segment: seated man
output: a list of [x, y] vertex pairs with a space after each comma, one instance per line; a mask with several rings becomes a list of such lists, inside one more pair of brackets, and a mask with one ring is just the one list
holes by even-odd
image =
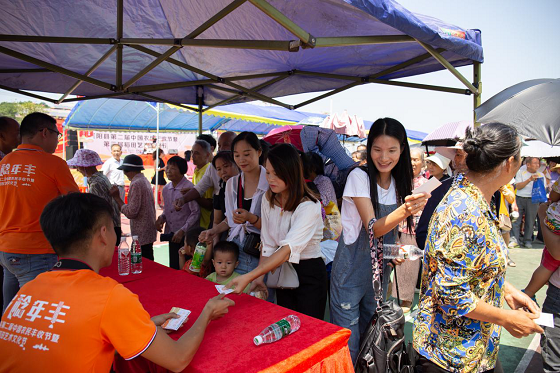
[[116, 349], [124, 359], [131, 359], [139, 355], [169, 370], [181, 371], [189, 364], [202, 341], [205, 330], [210, 321], [222, 317], [234, 302], [221, 296], [210, 299], [194, 324], [179, 340], [173, 341], [159, 326], [165, 321], [178, 315], [168, 314], [156, 316], [151, 319], [140, 303], [137, 296], [116, 281], [98, 274], [99, 270], [111, 264], [116, 236], [113, 225], [111, 206], [103, 199], [92, 194], [73, 193], [52, 200], [45, 208], [39, 221], [46, 237], [60, 259], [51, 271], [43, 273], [22, 287], [8, 307], [1, 320], [0, 343], [0, 371], [21, 372], [46, 371], [110, 371]]

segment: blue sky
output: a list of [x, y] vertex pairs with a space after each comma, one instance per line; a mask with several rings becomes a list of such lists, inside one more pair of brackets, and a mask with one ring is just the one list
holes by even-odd
[[[400, 0], [403, 6], [414, 12], [429, 15], [464, 28], [481, 29], [485, 60], [482, 69], [482, 97], [483, 101], [509, 86], [525, 80], [541, 78], [560, 78], [560, 43], [558, 21], [560, 14], [560, 0], [537, 0], [533, 1], [511, 0], [472, 0], [463, 2], [443, 0]], [[351, 114], [356, 114], [367, 120], [374, 120], [380, 117], [393, 117], [402, 122], [407, 128], [428, 132], [448, 122], [472, 119], [473, 97], [406, 88], [370, 84], [354, 88], [306, 106], [299, 109], [310, 112], [329, 112], [332, 103], [333, 112], [341, 112], [346, 109]], [[462, 84], [446, 70], [402, 80], [463, 88]], [[283, 97], [281, 101], [294, 104], [319, 95], [315, 93]], [[26, 97], [0, 90], [0, 101], [27, 101]], [[460, 68], [461, 73], [472, 81], [472, 66]]]

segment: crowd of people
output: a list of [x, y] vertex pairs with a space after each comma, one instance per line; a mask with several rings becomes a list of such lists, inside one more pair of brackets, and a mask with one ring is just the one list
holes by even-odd
[[[304, 152], [289, 144], [268, 144], [250, 132], [222, 132], [217, 141], [210, 135], [199, 135], [186, 157], [171, 156], [165, 164], [160, 151], [154, 152], [154, 179], [147, 181], [142, 157], [132, 154], [123, 156], [119, 144], [111, 145], [111, 157], [103, 163], [96, 152], [82, 148], [67, 162], [53, 155], [60, 137], [55, 120], [44, 113], [31, 113], [19, 124], [11, 118], [0, 118], [0, 202], [3, 206], [0, 227], [0, 263], [3, 270], [3, 311], [0, 341], [0, 370], [23, 371], [40, 367], [43, 358], [26, 341], [38, 337], [21, 331], [35, 327], [49, 328], [50, 341], [56, 327], [57, 343], [50, 343], [49, 359], [59, 362], [61, 371], [72, 363], [66, 356], [69, 348], [91, 363], [91, 369], [109, 370], [114, 349], [126, 359], [140, 355], [166, 368], [180, 371], [190, 362], [202, 340], [207, 323], [226, 314], [233, 301], [222, 296], [210, 299], [195, 324], [176, 342], [157, 329], [174, 313], [150, 317], [134, 294], [115, 281], [99, 275], [99, 269], [108, 266], [122, 234], [121, 213], [130, 219], [131, 234], [138, 237], [144, 258], [154, 260], [154, 241], [168, 241], [169, 267], [230, 287], [236, 293], [249, 293], [312, 317], [323, 319], [328, 305], [331, 322], [352, 331], [348, 344], [352, 361], [356, 361], [361, 338], [378, 306], [372, 285], [372, 255], [369, 234], [384, 244], [410, 244], [424, 249], [424, 260], [382, 260], [382, 298], [399, 293], [405, 313], [412, 309], [416, 287], [420, 289], [418, 312], [414, 323], [413, 342], [423, 372], [502, 372], [497, 354], [502, 326], [516, 337], [542, 332], [543, 359], [546, 372], [560, 371], [559, 328], [542, 328], [533, 321], [541, 314], [533, 295], [548, 282], [549, 288], [543, 310], [555, 314], [557, 324], [560, 295], [560, 182], [554, 168], [542, 167], [539, 158], [521, 159], [522, 140], [514, 129], [496, 122], [467, 131], [455, 146], [438, 148], [426, 158], [423, 149], [409, 146], [404, 126], [392, 117], [374, 121], [365, 144], [350, 157], [335, 139], [328, 138], [317, 150]], [[535, 222], [546, 246], [541, 263], [523, 293], [505, 280], [506, 267], [516, 265], [508, 256], [508, 247], [532, 247]], [[199, 273], [191, 270], [193, 253], [199, 241], [208, 247]], [[534, 184], [550, 190], [550, 199], [540, 205], [533, 199]], [[87, 177], [88, 193], [80, 193], [69, 167]], [[88, 351], [81, 351], [73, 329], [97, 338], [87, 343]], [[413, 191], [433, 177], [442, 184], [430, 193]], [[391, 284], [392, 270], [398, 275], [399, 284]], [[54, 314], [68, 316], [57, 325]], [[162, 213], [157, 215], [154, 187]], [[282, 279], [274, 275], [280, 269], [288, 275]], [[126, 199], [124, 175], [130, 181]], [[332, 264], [326, 251], [334, 247]], [[46, 310], [59, 304], [54, 313]]]

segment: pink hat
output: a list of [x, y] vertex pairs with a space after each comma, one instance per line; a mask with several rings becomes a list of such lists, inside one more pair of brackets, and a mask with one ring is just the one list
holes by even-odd
[[78, 149], [75, 154], [73, 158], [67, 161], [68, 166], [72, 168], [81, 167], [89, 167], [96, 166], [104, 164], [103, 163], [99, 155], [95, 151], [87, 149]]

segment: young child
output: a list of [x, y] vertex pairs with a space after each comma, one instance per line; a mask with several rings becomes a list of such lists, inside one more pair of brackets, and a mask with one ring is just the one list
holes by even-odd
[[[206, 277], [206, 279], [221, 285], [228, 285], [232, 280], [241, 275], [233, 270], [239, 265], [238, 257], [239, 259], [239, 248], [236, 243], [229, 241], [220, 241], [213, 247], [213, 257], [212, 261], [215, 271]], [[246, 286], [243, 292], [248, 294], [250, 290], [250, 284]]]
[[530, 281], [524, 292], [534, 300], [536, 293], [547, 283], [551, 276], [560, 266], [560, 260], [556, 260], [551, 254], [555, 256], [560, 255], [560, 236], [560, 220], [560, 179], [553, 184], [549, 199], [552, 202], [548, 205], [544, 204], [539, 207], [539, 215], [543, 232], [543, 236], [545, 243], [541, 264], [534, 272]]
[[198, 238], [200, 234], [203, 230], [201, 227], [196, 227], [189, 230], [185, 235], [184, 242], [184, 246], [179, 251], [179, 265], [182, 270], [199, 277], [205, 278], [211, 272], [210, 267], [208, 264], [212, 254], [212, 246], [208, 246], [207, 252], [203, 261], [200, 272], [194, 272], [189, 269], [194, 254], [195, 248], [198, 242]]

